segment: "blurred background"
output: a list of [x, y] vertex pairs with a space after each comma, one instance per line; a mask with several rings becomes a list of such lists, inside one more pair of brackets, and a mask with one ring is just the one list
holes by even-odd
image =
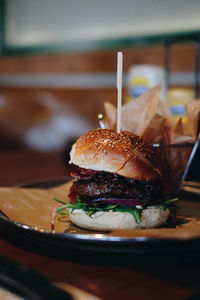
[[[74, 140], [85, 132], [99, 126], [97, 115], [103, 112], [103, 102], [110, 102], [116, 105], [117, 94], [116, 87], [116, 67], [117, 51], [123, 51], [124, 58], [123, 95], [123, 102], [132, 101], [149, 88], [157, 83], [162, 82], [161, 101], [165, 101], [175, 117], [184, 117], [184, 105], [199, 96], [199, 74], [200, 2], [196, 0], [126, 0], [122, 1], [116, 0], [56, 0], [0, 0], [0, 7], [0, 163], [1, 169], [0, 184], [15, 184], [32, 179], [42, 179], [65, 176], [69, 150]], [[32, 171], [32, 177], [28, 177], [28, 170]]]

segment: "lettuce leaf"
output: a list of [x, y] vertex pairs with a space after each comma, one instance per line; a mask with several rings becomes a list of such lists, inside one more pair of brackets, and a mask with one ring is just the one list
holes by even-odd
[[[68, 214], [69, 210], [83, 209], [87, 214], [90, 218], [93, 214], [99, 211], [107, 211], [120, 212], [124, 213], [127, 212], [131, 214], [134, 218], [136, 223], [140, 225], [141, 219], [142, 208], [140, 208], [128, 206], [121, 204], [109, 204], [103, 207], [91, 206], [87, 203], [81, 202], [81, 200], [79, 197], [76, 203], [71, 203], [73, 202], [67, 203], [63, 202], [56, 198], [54, 198], [54, 200], [64, 205], [59, 208], [58, 208], [57, 212], [62, 215], [64, 215]], [[164, 202], [150, 206], [150, 207], [166, 209], [170, 209], [174, 215], [176, 212], [176, 208], [173, 203], [179, 199], [175, 198], [174, 199], [166, 200]]]

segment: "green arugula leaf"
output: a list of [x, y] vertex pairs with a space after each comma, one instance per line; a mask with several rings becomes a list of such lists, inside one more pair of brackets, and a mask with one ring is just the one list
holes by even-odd
[[54, 197], [53, 200], [54, 200], [60, 203], [66, 205], [64, 204], [68, 204], [67, 203], [60, 200]]
[[[69, 209], [72, 209], [72, 211], [76, 209], [83, 209], [87, 214], [90, 218], [93, 214], [99, 211], [107, 211], [120, 212], [124, 213], [127, 212], [131, 214], [134, 218], [137, 224], [141, 223], [141, 218], [142, 208], [139, 208], [128, 206], [121, 204], [109, 204], [104, 207], [100, 207], [90, 206], [88, 205], [90, 204], [81, 202], [81, 198], [80, 200], [79, 196], [76, 203], [69, 202], [71, 203], [66, 203], [56, 198], [53, 199], [61, 204], [65, 204], [56, 211], [62, 215], [66, 215], [67, 214]], [[164, 202], [157, 204], [151, 206], [154, 207], [159, 207], [165, 209], [170, 209], [171, 212], [174, 217], [176, 216], [176, 211], [177, 207], [173, 203], [179, 199], [177, 198], [172, 198], [174, 199], [169, 199], [164, 201]]]

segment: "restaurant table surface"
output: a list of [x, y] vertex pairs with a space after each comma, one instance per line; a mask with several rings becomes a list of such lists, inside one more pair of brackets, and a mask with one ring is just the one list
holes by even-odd
[[[60, 282], [70, 284], [92, 294], [97, 296], [102, 299], [163, 299], [200, 299], [200, 294], [198, 294], [200, 289], [200, 260], [198, 254], [195, 255], [186, 253], [185, 255], [141, 255], [137, 254], [128, 256], [123, 254], [117, 256], [111, 255], [109, 260], [103, 253], [98, 255], [92, 259], [88, 256], [80, 252], [79, 257], [73, 256], [68, 256], [61, 258], [50, 255], [21, 248], [10, 242], [0, 238], [0, 255], [15, 261], [28, 267], [44, 275], [53, 282]], [[70, 173], [70, 168], [65, 161], [62, 153], [42, 153], [25, 149], [12, 151], [4, 150], [0, 150], [0, 163], [1, 167], [0, 178], [0, 186], [12, 186], [27, 182], [35, 182], [45, 180], [53, 180], [56, 178], [64, 178]]]

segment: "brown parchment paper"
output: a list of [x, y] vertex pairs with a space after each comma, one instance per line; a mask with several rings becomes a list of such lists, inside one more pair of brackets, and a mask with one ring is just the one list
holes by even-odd
[[[67, 197], [71, 183], [69, 182], [56, 188], [48, 189], [8, 187], [0, 187], [0, 210], [16, 223], [21, 223], [30, 226], [39, 231], [47, 230], [51, 230], [51, 223], [53, 212], [62, 205], [52, 199], [56, 197], [61, 200], [67, 202], [69, 201]], [[185, 207], [189, 207], [188, 213], [183, 216], [187, 222], [182, 225], [178, 225], [174, 228], [139, 229], [135, 230], [127, 231], [122, 230], [118, 231], [114, 231], [106, 234], [117, 236], [149, 236], [171, 238], [187, 239], [200, 236], [200, 203], [183, 203]], [[68, 216], [62, 216], [57, 213], [55, 220], [55, 228], [54, 232], [65, 232], [73, 234], [94, 234], [98, 232], [92, 231], [84, 230], [72, 224], [71, 223]], [[192, 207], [197, 212], [198, 216], [191, 216], [190, 212]]]
[[70, 181], [57, 187], [48, 189], [34, 188], [6, 187], [0, 187], [0, 210], [10, 219], [17, 223], [21, 223], [32, 227], [37, 230], [41, 231], [46, 230], [52, 230], [51, 222], [54, 221], [55, 228], [54, 231], [57, 232], [80, 233], [81, 234], [88, 233], [88, 231], [77, 227], [72, 224], [69, 219], [68, 215], [61, 216], [60, 214], [56, 213], [57, 209], [63, 205], [57, 202], [52, 198], [56, 198], [64, 202], [69, 202], [68, 196], [70, 187], [73, 181]]
[[[197, 131], [200, 109], [200, 100], [193, 100], [186, 105], [186, 117], [183, 122], [182, 118], [174, 118], [165, 102], [159, 101], [159, 96], [161, 85], [159, 84], [149, 90], [134, 100], [122, 105], [121, 114], [121, 130], [126, 130], [134, 133], [144, 138], [147, 142], [152, 143], [158, 142], [162, 144], [170, 144], [190, 142], [194, 142], [197, 136]], [[104, 103], [105, 116], [104, 121], [107, 128], [116, 129], [116, 123], [117, 107], [107, 102]]]
[[[54, 211], [62, 205], [52, 199], [55, 197], [63, 201], [68, 201], [67, 198], [70, 182], [55, 188], [49, 189], [26, 188], [12, 187], [4, 187], [0, 188], [0, 208], [3, 213], [9, 218], [17, 222], [31, 226], [36, 227], [42, 228], [47, 230], [51, 230], [51, 222]], [[59, 222], [56, 224], [58, 231], [63, 231], [67, 228], [65, 222]]]
[[[158, 144], [162, 146], [156, 149], [157, 158], [163, 177], [170, 177], [182, 174], [185, 168], [194, 143], [197, 137], [197, 132], [200, 110], [200, 100], [193, 100], [186, 105], [186, 116], [184, 119], [180, 118], [174, 118], [166, 104], [159, 100], [159, 96], [161, 85], [157, 85], [150, 89], [144, 94], [134, 100], [122, 105], [121, 114], [121, 130], [126, 130], [142, 137], [150, 144]], [[106, 102], [104, 105], [105, 115], [104, 120], [106, 128], [116, 129], [117, 112], [117, 108], [110, 103]]]

